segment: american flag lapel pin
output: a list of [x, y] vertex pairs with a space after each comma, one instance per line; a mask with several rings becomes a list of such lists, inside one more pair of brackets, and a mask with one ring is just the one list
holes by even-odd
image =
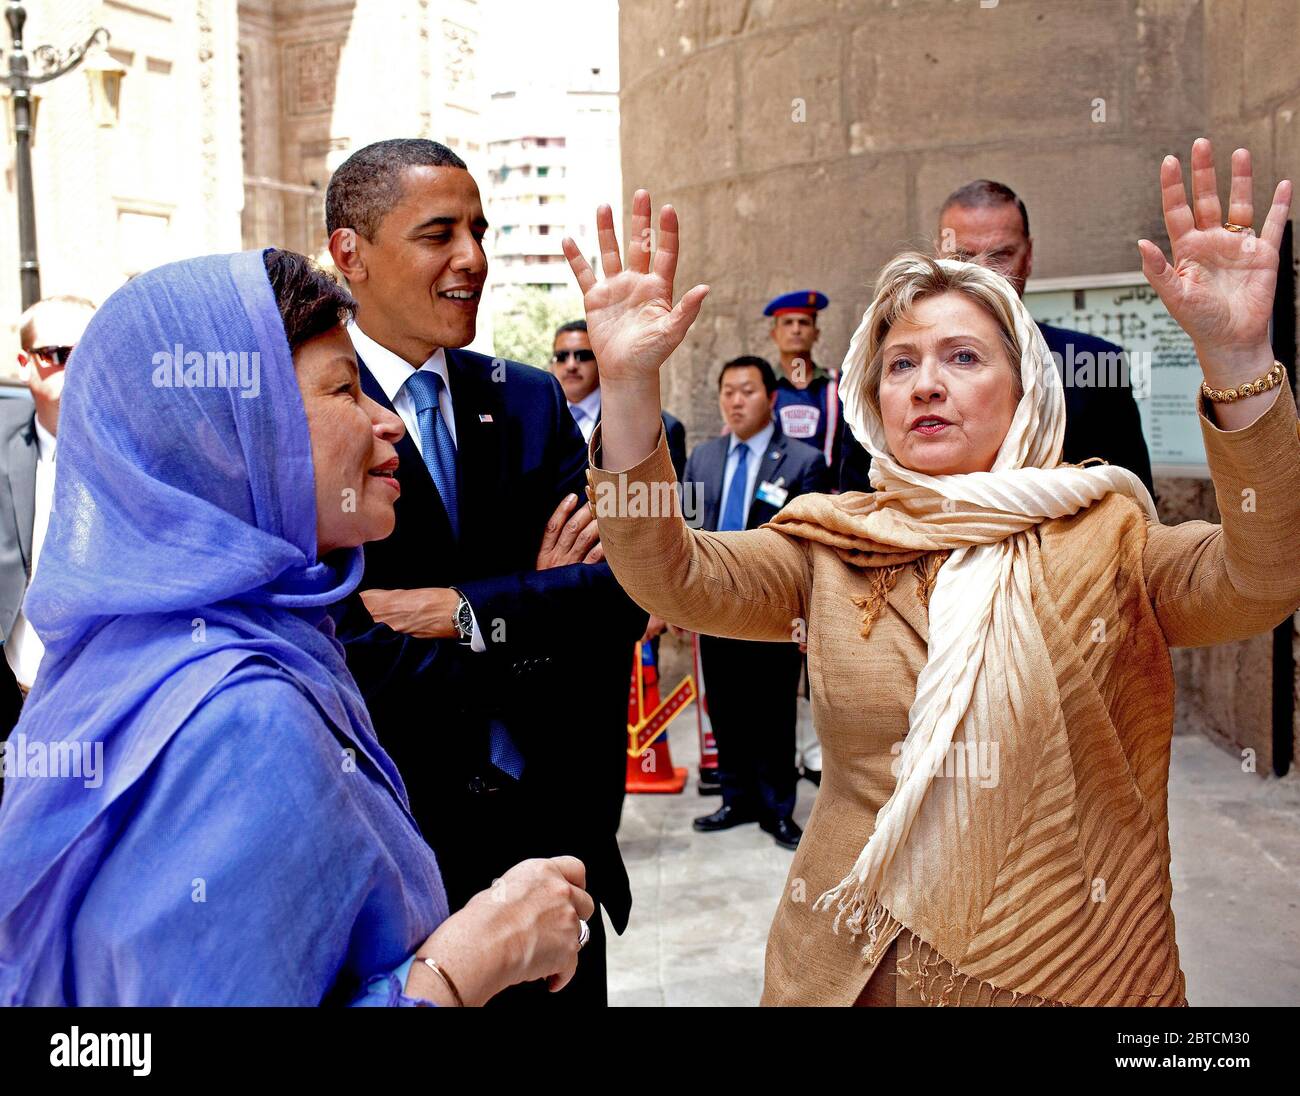
[[493, 418], [491, 414], [479, 414], [479, 419], [480, 423], [493, 423]]

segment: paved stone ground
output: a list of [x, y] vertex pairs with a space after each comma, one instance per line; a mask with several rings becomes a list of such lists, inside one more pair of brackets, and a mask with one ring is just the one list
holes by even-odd
[[[696, 794], [694, 776], [698, 753], [694, 709], [685, 711], [669, 729], [674, 764], [689, 767], [693, 779], [681, 796], [629, 795], [619, 836], [631, 879], [634, 906], [628, 932], [621, 938], [609, 934], [610, 1003], [622, 1006], [755, 1005], [760, 997], [765, 939], [792, 856], [752, 824], [719, 834], [694, 834], [691, 819], [715, 808], [721, 800]], [[1170, 791], [1175, 917], [1189, 1001], [1194, 1005], [1300, 1005], [1300, 775], [1272, 781], [1241, 772], [1239, 759], [1197, 734], [1175, 736]], [[800, 780], [796, 820], [805, 823], [817, 789]]]

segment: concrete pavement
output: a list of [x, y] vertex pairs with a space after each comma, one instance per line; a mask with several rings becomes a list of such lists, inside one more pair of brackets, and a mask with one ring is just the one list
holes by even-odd
[[[760, 997], [765, 939], [792, 857], [754, 824], [710, 836], [692, 832], [691, 819], [716, 808], [721, 799], [697, 795], [694, 777], [698, 756], [694, 709], [684, 712], [669, 729], [674, 764], [688, 766], [693, 780], [679, 796], [629, 795], [619, 836], [631, 879], [634, 906], [628, 932], [621, 938], [608, 933], [610, 1003], [622, 1006], [755, 1005]], [[1198, 734], [1176, 735], [1169, 783], [1175, 917], [1188, 996], [1191, 1005], [1300, 1005], [1300, 775], [1268, 780], [1241, 771], [1241, 760]], [[802, 826], [810, 812], [816, 788], [801, 780], [796, 818]]]

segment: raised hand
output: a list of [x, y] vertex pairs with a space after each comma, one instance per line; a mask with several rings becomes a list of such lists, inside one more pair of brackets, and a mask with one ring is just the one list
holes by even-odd
[[624, 262], [620, 257], [610, 206], [599, 206], [596, 219], [604, 281], [599, 281], [571, 238], [564, 238], [563, 249], [583, 295], [589, 335], [603, 384], [656, 376], [659, 368], [680, 343], [698, 314], [709, 287], [696, 285], [673, 306], [673, 283], [678, 258], [679, 232], [677, 214], [670, 205], [660, 210], [658, 249], [651, 257], [651, 202], [647, 190], [637, 190], [633, 198], [631, 228]]
[[[1160, 167], [1162, 207], [1173, 254], [1172, 266], [1156, 245], [1144, 239], [1138, 242], [1144, 273], [1172, 316], [1191, 337], [1211, 385], [1215, 379], [1237, 380], [1233, 373], [1254, 371], [1268, 344], [1268, 328], [1276, 286], [1280, 247], [1291, 200], [1292, 182], [1284, 180], [1277, 185], [1272, 205], [1257, 237], [1254, 232], [1251, 159], [1247, 149], [1237, 149], [1232, 156], [1232, 174], [1227, 217], [1223, 216], [1217, 189], [1211, 143], [1202, 137], [1193, 144], [1191, 157], [1192, 205], [1188, 205], [1178, 158], [1167, 155]], [[1225, 221], [1249, 231], [1234, 231], [1223, 226]], [[1223, 376], [1211, 379], [1210, 372], [1222, 369]]]

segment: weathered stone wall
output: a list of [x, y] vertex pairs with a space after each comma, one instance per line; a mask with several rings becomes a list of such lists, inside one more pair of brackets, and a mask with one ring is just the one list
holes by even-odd
[[[820, 359], [838, 365], [882, 263], [904, 245], [928, 245], [942, 198], [963, 181], [982, 176], [1003, 180], [1022, 195], [1030, 211], [1037, 277], [1088, 275], [1139, 269], [1135, 240], [1144, 235], [1167, 247], [1156, 188], [1159, 159], [1171, 151], [1186, 160], [1193, 138], [1205, 134], [1215, 141], [1223, 184], [1232, 148], [1245, 144], [1254, 154], [1258, 219], [1279, 176], [1300, 177], [1300, 8], [1291, 0], [996, 0], [842, 0], [623, 0], [621, 5], [622, 151], [625, 188], [649, 187], [655, 204], [674, 203], [684, 224], [679, 290], [706, 281], [713, 292], [688, 341], [664, 372], [664, 402], [687, 422], [693, 444], [717, 431], [716, 369], [739, 352], [772, 354], [761, 305], [778, 291], [812, 286], [824, 290], [833, 301], [821, 320]], [[1270, 761], [1270, 641], [1262, 639], [1176, 656], [1181, 722], [1258, 751], [1262, 772]], [[1201, 480], [1161, 481], [1165, 521], [1216, 517], [1212, 487]]]

